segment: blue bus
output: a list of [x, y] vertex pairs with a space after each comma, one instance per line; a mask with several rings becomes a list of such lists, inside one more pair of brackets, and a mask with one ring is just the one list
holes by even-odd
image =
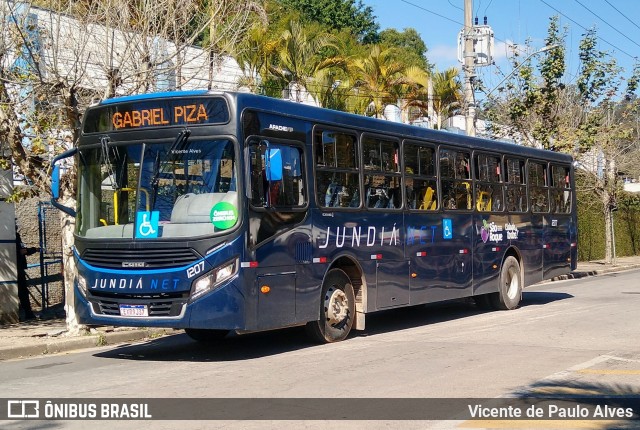
[[242, 333], [305, 325], [310, 335], [319, 342], [343, 341], [353, 329], [364, 330], [366, 313], [472, 296], [482, 308], [513, 309], [519, 306], [524, 287], [574, 270], [577, 257], [577, 229], [573, 163], [570, 155], [416, 127], [249, 94], [224, 92], [191, 91], [140, 95], [106, 100], [85, 110], [78, 146], [53, 160], [74, 156], [78, 174], [76, 210], [64, 207], [57, 200], [57, 166], [53, 170], [54, 205], [76, 216], [74, 255], [77, 262], [75, 302], [79, 322], [86, 324], [180, 328], [196, 340], [217, 339], [232, 331]]

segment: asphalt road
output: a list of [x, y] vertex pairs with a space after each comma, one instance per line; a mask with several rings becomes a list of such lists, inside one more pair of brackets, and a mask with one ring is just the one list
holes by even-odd
[[[478, 310], [469, 300], [389, 311], [367, 316], [367, 331], [357, 332], [344, 342], [320, 346], [309, 343], [301, 328], [231, 337], [219, 344], [205, 345], [194, 342], [184, 334], [169, 336], [137, 344], [98, 348], [75, 353], [0, 363], [0, 390], [2, 398], [256, 398], [495, 398], [527, 393], [552, 393], [638, 396], [638, 412], [640, 405], [640, 270], [543, 284], [526, 289], [522, 306], [514, 311], [488, 312]], [[0, 423], [0, 428], [137, 428], [331, 428], [448, 428], [492, 426], [489, 422], [462, 420], [455, 421], [152, 421], [91, 421], [15, 421]], [[631, 428], [640, 422], [610, 421], [589, 422], [592, 428]], [[333, 407], [326, 410], [327, 420], [340, 418], [340, 408]], [[524, 422], [507, 422], [507, 427], [522, 427]], [[385, 401], [376, 403], [384, 410]]]

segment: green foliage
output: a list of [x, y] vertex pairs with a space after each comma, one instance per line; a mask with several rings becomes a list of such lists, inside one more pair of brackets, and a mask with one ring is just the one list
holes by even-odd
[[597, 35], [594, 29], [589, 29], [580, 43], [580, 48], [579, 57], [581, 61], [580, 73], [577, 80], [577, 87], [585, 103], [594, 103], [602, 97], [607, 98], [613, 97], [617, 93], [619, 82], [618, 75], [620, 70], [617, 66], [614, 58], [610, 57], [608, 53], [597, 49]]
[[426, 59], [427, 47], [418, 32], [412, 28], [406, 28], [401, 32], [393, 28], [389, 28], [380, 32], [380, 44], [384, 45], [391, 48], [395, 48], [397, 60], [409, 66], [416, 66], [428, 71], [433, 68]]
[[[603, 211], [601, 205], [591, 205], [586, 203], [593, 199], [593, 194], [589, 192], [578, 193], [578, 259], [582, 261], [599, 260], [605, 258], [605, 225]], [[640, 255], [640, 196], [636, 194], [622, 193], [619, 200], [618, 209], [614, 214], [616, 257]]]
[[363, 43], [373, 43], [377, 42], [379, 38], [378, 33], [379, 26], [373, 13], [373, 9], [369, 6], [364, 6], [361, 0], [275, 0], [284, 7], [298, 12], [305, 23], [314, 22], [318, 23], [325, 29], [338, 31], [347, 29]]

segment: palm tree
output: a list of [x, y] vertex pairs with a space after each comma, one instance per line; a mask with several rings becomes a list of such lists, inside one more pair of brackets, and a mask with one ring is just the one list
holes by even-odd
[[352, 72], [356, 82], [355, 86], [356, 96], [367, 103], [369, 113], [376, 117], [381, 117], [385, 106], [389, 104], [396, 104], [403, 95], [407, 85], [412, 84], [413, 80], [406, 75], [407, 69], [405, 65], [395, 60], [391, 49], [382, 47], [374, 44], [366, 57], [358, 59], [353, 63]]
[[320, 55], [332, 49], [337, 49], [334, 36], [323, 31], [316, 25], [303, 26], [297, 20], [289, 20], [280, 36], [281, 41], [276, 50], [278, 63], [270, 67], [270, 72], [284, 84], [290, 87], [294, 85], [301, 90], [306, 90], [321, 72], [327, 69], [345, 66], [345, 60], [340, 56], [328, 54]]
[[260, 23], [251, 28], [242, 42], [235, 49], [234, 56], [239, 66], [242, 71], [243, 75], [238, 81], [238, 87], [247, 87], [253, 93], [257, 93], [262, 86], [263, 91], [265, 83], [269, 78], [269, 67], [276, 52], [278, 42], [268, 31], [268, 26]]
[[432, 79], [433, 93], [431, 96], [433, 103], [433, 118], [430, 119], [436, 129], [441, 129], [443, 122], [460, 111], [461, 103], [463, 99], [462, 85], [458, 77], [458, 70], [455, 68], [450, 68], [441, 73], [437, 71], [429, 75], [426, 71], [416, 70], [408, 71], [407, 74], [413, 77], [415, 85], [411, 86], [406, 96], [408, 106], [415, 107], [419, 109], [423, 114], [428, 111], [429, 98], [428, 89], [428, 80]]
[[434, 122], [437, 129], [441, 129], [444, 122], [449, 118], [460, 112], [463, 98], [462, 84], [459, 78], [459, 72], [457, 68], [453, 67], [441, 72], [436, 71], [432, 76], [434, 93], [433, 98], [434, 110], [436, 118]]

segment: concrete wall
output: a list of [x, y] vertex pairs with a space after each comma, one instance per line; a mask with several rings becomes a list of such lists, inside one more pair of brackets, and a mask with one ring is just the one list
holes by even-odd
[[16, 257], [15, 232], [14, 222], [15, 216], [14, 205], [0, 200], [0, 324], [17, 323], [19, 319], [19, 304], [17, 282]]

